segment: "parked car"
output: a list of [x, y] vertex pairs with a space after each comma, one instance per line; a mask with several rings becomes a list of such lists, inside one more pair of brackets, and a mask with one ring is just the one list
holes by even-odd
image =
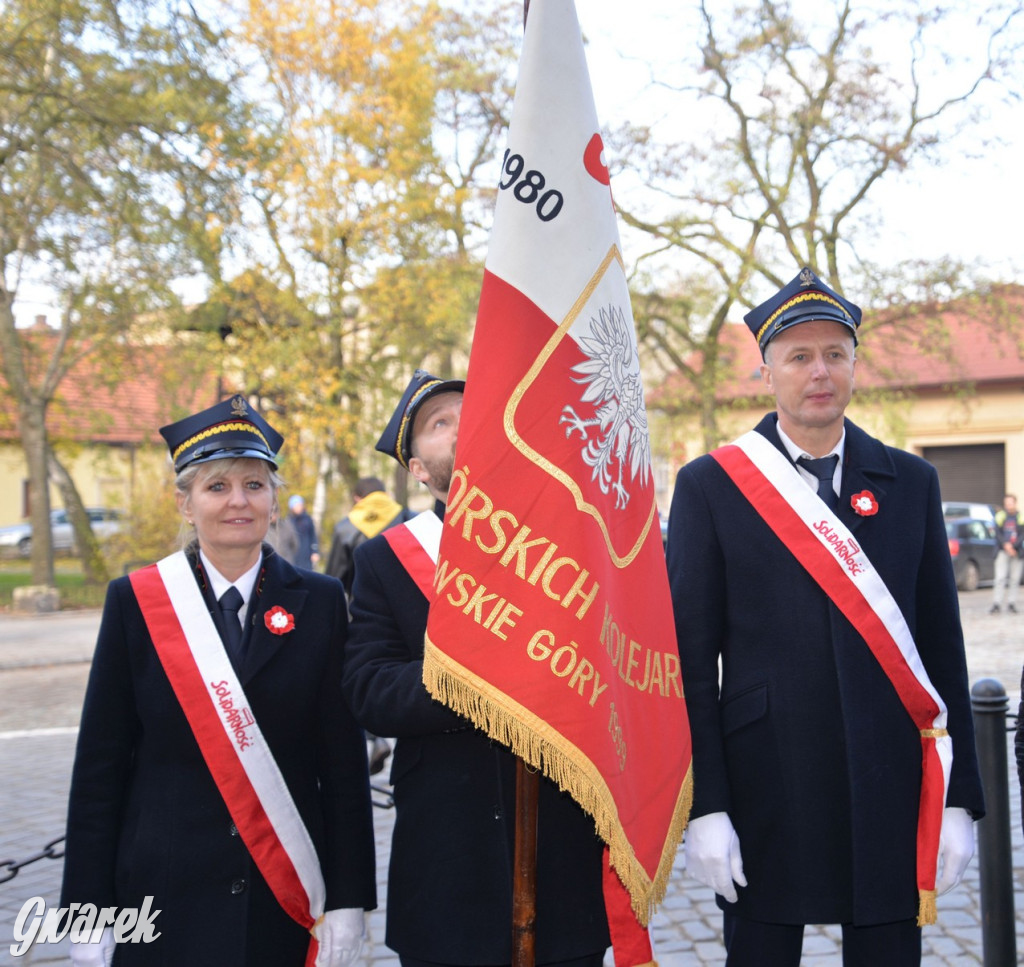
[[[0, 527], [0, 552], [7, 554], [16, 553], [24, 558], [31, 554], [32, 529], [29, 521], [18, 524]], [[75, 552], [75, 545], [73, 528], [66, 510], [62, 509], [51, 510], [51, 532], [54, 552]], [[123, 524], [123, 516], [121, 511], [107, 508], [86, 508], [93, 532], [99, 540], [119, 532]]]
[[987, 518], [967, 517], [946, 519], [947, 537], [958, 590], [972, 591], [983, 585], [992, 585], [994, 578], [994, 564], [998, 548], [994, 523]]
[[942, 501], [943, 516], [947, 519], [965, 517], [971, 517], [989, 521], [993, 521], [996, 508], [992, 505], [981, 502], [949, 501]]

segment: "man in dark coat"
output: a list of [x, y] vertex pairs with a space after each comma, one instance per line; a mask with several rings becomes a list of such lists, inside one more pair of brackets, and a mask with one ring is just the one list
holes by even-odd
[[[919, 897], [916, 846], [922, 783], [922, 734], [866, 640], [777, 531], [779, 510], [755, 509], [757, 495], [726, 470], [716, 451], [685, 466], [678, 475], [670, 516], [667, 555], [693, 742], [694, 802], [685, 847], [688, 873], [715, 889], [723, 912], [729, 966], [799, 965], [805, 923], [842, 923], [845, 965], [919, 964], [921, 945], [917, 916], [926, 897]], [[849, 548], [865, 553], [902, 615], [927, 677], [947, 706], [953, 753], [939, 849], [939, 894], [957, 883], [973, 852], [972, 819], [983, 815], [957, 597], [943, 524], [937, 475], [926, 461], [877, 441], [843, 417], [852, 392], [858, 310], [807, 270], [746, 318], [765, 356], [761, 374], [778, 407], [755, 428], [801, 501], [811, 500], [808, 523], [831, 510], [853, 535]], [[818, 476], [795, 462], [802, 456], [818, 460], [835, 456]]]
[[[508, 965], [511, 961], [515, 757], [429, 694], [422, 683], [423, 646], [429, 603], [388, 539], [415, 521], [386, 531], [357, 548], [350, 637], [346, 649], [343, 689], [359, 722], [373, 733], [397, 737], [391, 774], [396, 808], [387, 895], [387, 945], [398, 952], [403, 967], [430, 965]], [[591, 819], [550, 781], [542, 778], [538, 819], [536, 963], [600, 967], [609, 939], [602, 893], [602, 846]], [[463, 382], [440, 380], [417, 370], [377, 448], [393, 456], [432, 492], [442, 513], [451, 480]]]

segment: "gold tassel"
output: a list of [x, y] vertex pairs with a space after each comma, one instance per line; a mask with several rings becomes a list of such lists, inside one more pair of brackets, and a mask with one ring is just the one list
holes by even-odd
[[937, 923], [936, 890], [921, 890], [919, 898], [919, 912], [917, 922], [918, 927]]
[[466, 678], [475, 678], [441, 651], [425, 636], [423, 682], [428, 692], [436, 699], [470, 720], [493, 739], [503, 744], [533, 768], [538, 769], [574, 798], [593, 819], [599, 836], [608, 844], [611, 862], [631, 897], [631, 905], [639, 923], [647, 928], [655, 906], [665, 897], [675, 855], [688, 819], [693, 793], [692, 765], [683, 783], [658, 869], [652, 881], [638, 862], [618, 820], [614, 804], [601, 793], [573, 753], [545, 723], [536, 721], [531, 729], [526, 721], [535, 717], [477, 679], [472, 685]]

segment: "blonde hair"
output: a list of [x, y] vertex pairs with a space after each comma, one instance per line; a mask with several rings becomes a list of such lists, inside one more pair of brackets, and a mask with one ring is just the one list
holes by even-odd
[[[249, 457], [232, 457], [191, 464], [184, 469], [175, 477], [175, 491], [182, 496], [181, 509], [186, 512], [193, 487], [197, 484], [201, 484], [215, 476], [225, 476], [241, 466], [258, 464], [264, 469], [265, 481], [272, 489], [274, 497], [271, 517], [272, 523], [279, 514], [278, 492], [286, 483], [271, 463], [262, 459]], [[193, 525], [187, 524], [184, 518], [182, 518], [179, 538], [183, 550], [195, 541], [196, 537]]]

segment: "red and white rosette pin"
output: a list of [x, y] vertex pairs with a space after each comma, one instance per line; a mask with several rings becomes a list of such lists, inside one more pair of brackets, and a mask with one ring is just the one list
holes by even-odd
[[274, 606], [265, 613], [265, 625], [272, 634], [283, 635], [294, 629], [295, 625], [293, 615], [280, 606]]
[[864, 490], [851, 496], [851, 505], [854, 511], [859, 515], [865, 517], [873, 516], [878, 513], [879, 506], [877, 501], [872, 493], [868, 490]]

